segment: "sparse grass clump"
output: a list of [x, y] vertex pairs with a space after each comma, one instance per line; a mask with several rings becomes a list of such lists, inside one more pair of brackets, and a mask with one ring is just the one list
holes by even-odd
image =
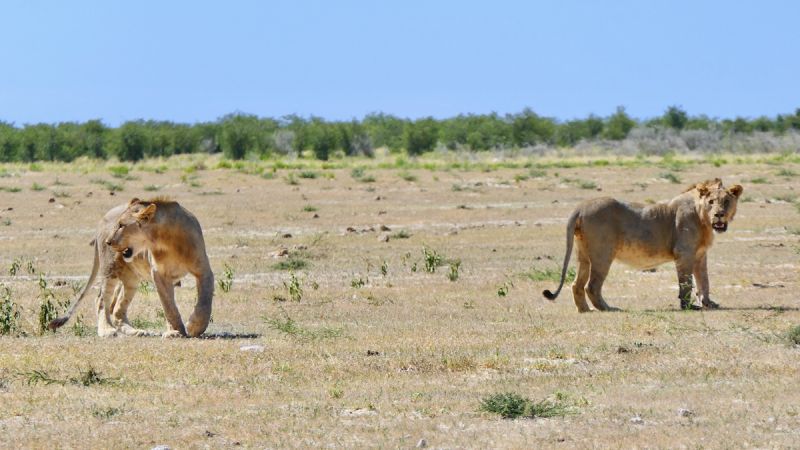
[[392, 239], [407, 239], [411, 237], [411, 233], [406, 230], [401, 229], [390, 235], [391, 240]]
[[46, 187], [36, 182], [34, 182], [31, 187], [31, 190], [34, 191], [42, 191], [46, 189]]
[[0, 283], [0, 335], [11, 335], [19, 332], [19, 323], [20, 313], [19, 306], [12, 300], [12, 292], [10, 288], [4, 284]]
[[765, 184], [769, 183], [768, 179], [764, 177], [757, 177], [752, 179], [748, 181], [750, 181], [750, 183], [757, 184]]
[[301, 209], [305, 212], [314, 212], [318, 211], [318, 208], [312, 205], [306, 205]]
[[221, 277], [217, 281], [218, 285], [222, 291], [227, 293], [231, 290], [233, 283], [234, 272], [232, 267], [225, 262], [223, 273]]
[[664, 172], [660, 174], [659, 173], [659, 178], [669, 181], [669, 182], [674, 184], [678, 184], [682, 183], [682, 181], [680, 177], [671, 172]]
[[398, 173], [398, 176], [402, 179], [409, 182], [415, 182], [418, 180], [417, 176], [407, 171], [402, 171]]
[[787, 335], [787, 337], [789, 341], [792, 345], [800, 346], [800, 325], [797, 325], [790, 329]]
[[546, 400], [535, 402], [518, 394], [509, 392], [492, 395], [481, 399], [480, 410], [500, 415], [503, 419], [530, 418], [543, 418], [560, 417], [569, 414], [569, 408], [563, 405]]
[[319, 173], [314, 171], [306, 170], [298, 173], [299, 178], [310, 179], [315, 179], [319, 177]]
[[441, 266], [444, 262], [444, 257], [435, 250], [430, 248], [424, 245], [422, 250], [423, 256], [424, 270], [429, 273], [435, 273], [437, 267]]
[[274, 264], [271, 266], [273, 270], [289, 270], [291, 271], [302, 270], [308, 267], [309, 265], [308, 261], [296, 255], [292, 255], [286, 259]]
[[[522, 276], [534, 281], [545, 281], [560, 282], [561, 274], [561, 268], [555, 269], [549, 268], [541, 269], [534, 267], [529, 271], [522, 274]], [[565, 283], [570, 283], [575, 279], [576, 271], [574, 267], [569, 267], [566, 274]]]
[[365, 183], [371, 183], [376, 181], [375, 177], [371, 175], [366, 173], [366, 169], [363, 167], [356, 167], [351, 170], [351, 176], [354, 180]]

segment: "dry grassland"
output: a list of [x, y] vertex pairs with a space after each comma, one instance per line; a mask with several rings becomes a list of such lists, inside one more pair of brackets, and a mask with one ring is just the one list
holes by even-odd
[[[0, 448], [219, 448], [414, 447], [423, 439], [432, 448], [709, 447], [794, 447], [800, 442], [800, 352], [786, 336], [800, 322], [798, 274], [800, 255], [800, 163], [677, 163], [666, 161], [537, 169], [481, 165], [470, 168], [378, 168], [375, 162], [349, 162], [341, 165], [368, 164], [361, 175], [350, 167], [265, 170], [257, 164], [220, 169], [216, 158], [142, 162], [126, 170], [86, 161], [66, 165], [0, 166], [0, 281], [20, 308], [21, 335], [0, 336]], [[68, 301], [90, 272], [92, 251], [88, 245], [98, 218], [117, 203], [155, 195], [171, 195], [200, 218], [217, 281], [230, 266], [232, 286], [226, 293], [217, 285], [210, 339], [99, 338], [94, 335], [94, 291], [79, 311], [81, 327], [74, 320], [57, 333], [39, 334], [37, 316], [43, 297], [52, 291], [54, 303]], [[645, 273], [615, 263], [603, 290], [607, 300], [623, 312], [578, 314], [567, 288], [554, 304], [542, 299], [541, 290], [553, 287], [564, 250], [564, 222], [578, 201], [603, 194], [642, 203], [670, 198], [691, 182], [713, 177], [744, 185], [743, 201], [728, 232], [717, 236], [709, 261], [712, 296], [723, 309], [703, 312], [680, 312], [673, 264]], [[509, 420], [479, 409], [483, 398], [509, 391], [537, 401], [547, 399], [564, 407], [565, 416]], [[129, 312], [136, 325], [158, 331], [165, 329], [159, 301], [153, 289], [143, 285]], [[176, 292], [185, 319], [195, 299], [193, 280], [189, 277]], [[423, 247], [441, 256], [441, 266], [427, 273]], [[15, 259], [21, 264], [15, 276], [8, 273]]]

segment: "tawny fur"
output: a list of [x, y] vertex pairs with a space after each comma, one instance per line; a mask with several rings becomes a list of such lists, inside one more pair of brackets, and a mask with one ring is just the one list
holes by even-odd
[[[614, 259], [638, 268], [651, 268], [670, 261], [675, 261], [679, 282], [679, 297], [682, 308], [711, 307], [719, 306], [710, 299], [706, 255], [713, 242], [714, 231], [724, 232], [735, 216], [738, 199], [744, 189], [738, 184], [726, 190], [718, 178], [694, 185], [670, 201], [650, 206], [619, 201], [612, 198], [599, 198], [582, 202], [569, 218], [567, 226], [567, 248], [559, 286], [555, 293], [545, 289], [543, 295], [552, 301], [557, 297], [563, 286], [573, 246], [577, 249], [578, 271], [572, 289], [576, 307], [581, 313], [589, 310], [586, 295], [596, 309], [603, 311], [613, 309], [605, 301], [601, 292], [603, 283]], [[691, 303], [692, 276], [696, 282], [699, 305]]]
[[[202, 334], [206, 329], [210, 320], [214, 287], [214, 279], [207, 256], [201, 227], [195, 216], [176, 202], [165, 198], [160, 197], [146, 201], [133, 198], [118, 220], [116, 231], [105, 242], [116, 251], [122, 253], [130, 251], [133, 257], [145, 252], [149, 253], [152, 278], [158, 292], [166, 317], [171, 329], [168, 334], [196, 337]], [[197, 279], [198, 298], [193, 312], [184, 326], [174, 298], [174, 284], [190, 272]]]

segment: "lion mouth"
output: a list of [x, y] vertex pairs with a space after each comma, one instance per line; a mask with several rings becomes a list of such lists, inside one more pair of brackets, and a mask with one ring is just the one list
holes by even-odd
[[723, 222], [719, 221], [721, 222], [716, 222], [712, 224], [712, 228], [717, 232], [719, 233], [724, 232], [726, 231], [728, 226], [727, 223]]
[[122, 252], [122, 255], [125, 260], [132, 258], [133, 254], [133, 249], [129, 247], [126, 247]]

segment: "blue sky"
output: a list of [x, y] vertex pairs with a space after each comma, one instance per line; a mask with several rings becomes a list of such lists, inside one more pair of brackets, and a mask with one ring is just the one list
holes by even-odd
[[735, 2], [731, 1], [437, 1], [68, 1], [5, 0], [0, 6], [0, 120], [18, 124], [102, 119], [110, 125], [141, 118], [185, 122], [210, 121], [235, 110], [274, 118], [293, 113], [335, 119], [359, 118], [378, 110], [404, 117], [449, 117], [460, 113], [517, 112], [528, 106], [540, 114], [562, 119], [611, 114], [617, 105], [624, 105], [630, 114], [641, 119], [659, 115], [670, 105], [680, 105], [690, 113], [718, 117], [776, 115], [800, 108], [800, 1]]

